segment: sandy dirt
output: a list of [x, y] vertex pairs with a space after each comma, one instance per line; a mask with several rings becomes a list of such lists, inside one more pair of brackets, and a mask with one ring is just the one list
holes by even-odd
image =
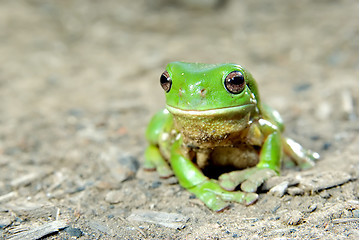
[[[9, 239], [185, 239], [359, 239], [359, 136], [358, 108], [359, 94], [359, 2], [354, 0], [308, 1], [249, 1], [198, 1], [132, 0], [84, 1], [56, 0], [4, 1], [0, 2], [0, 237]], [[164, 95], [158, 81], [166, 63], [177, 60], [208, 63], [231, 62], [240, 64], [249, 69], [258, 81], [262, 99], [281, 113], [286, 123], [286, 135], [321, 154], [321, 158], [313, 169], [301, 171], [295, 167], [284, 167], [281, 177], [267, 187], [289, 185], [282, 194], [264, 189], [256, 203], [247, 207], [236, 203], [222, 213], [212, 212], [179, 185], [158, 178], [156, 172], [144, 172], [141, 168], [146, 143], [144, 133], [148, 121], [155, 112], [164, 107]]]

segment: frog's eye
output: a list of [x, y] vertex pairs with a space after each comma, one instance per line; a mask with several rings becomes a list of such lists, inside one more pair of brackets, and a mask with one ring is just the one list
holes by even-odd
[[161, 87], [166, 91], [164, 92], [169, 92], [171, 88], [172, 82], [171, 78], [170, 77], [168, 72], [166, 71], [161, 75], [160, 80]]
[[234, 71], [230, 73], [229, 73], [225, 79], [224, 84], [228, 92], [235, 94], [237, 94], [241, 93], [244, 89], [246, 84], [245, 81], [244, 77], [242, 73], [238, 71]]

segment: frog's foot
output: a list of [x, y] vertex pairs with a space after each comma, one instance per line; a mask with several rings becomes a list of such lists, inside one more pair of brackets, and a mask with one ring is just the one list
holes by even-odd
[[248, 193], [252, 193], [256, 192], [259, 187], [267, 180], [272, 177], [278, 175], [274, 170], [267, 168], [260, 168], [254, 167], [243, 170], [235, 171], [223, 174], [219, 177], [219, 183], [222, 188], [232, 192], [237, 186], [241, 184], [241, 190]]
[[303, 170], [311, 168], [315, 165], [315, 161], [317, 161], [320, 157], [320, 155], [316, 152], [314, 152], [310, 150], [304, 149], [300, 144], [289, 138], [285, 138], [281, 141], [283, 142], [284, 151], [295, 163], [297, 165]]
[[297, 159], [294, 159], [295, 163], [303, 170], [309, 169], [313, 167], [314, 167], [315, 163], [320, 157], [320, 155], [316, 152], [310, 151], [312, 150], [303, 149], [303, 156]]
[[191, 192], [195, 194], [197, 198], [198, 198], [203, 202], [211, 209], [215, 211], [221, 211], [225, 209], [229, 206], [229, 202], [237, 202], [242, 204], [249, 205], [253, 203], [258, 199], [258, 195], [255, 193], [247, 193], [239, 191], [227, 191], [222, 188], [215, 180], [206, 180], [206, 181], [193, 187], [188, 189]]
[[155, 146], [150, 145], [146, 150], [145, 155], [144, 170], [151, 171], [156, 170], [161, 178], [168, 178], [172, 176], [173, 176], [173, 172], [168, 163], [165, 161], [160, 153], [159, 149]]

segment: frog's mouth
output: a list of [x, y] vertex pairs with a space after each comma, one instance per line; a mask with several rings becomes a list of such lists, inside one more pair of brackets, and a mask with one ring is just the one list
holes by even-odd
[[229, 118], [232, 114], [234, 114], [238, 117], [240, 115], [244, 116], [249, 112], [251, 112], [255, 110], [255, 104], [245, 104], [245, 105], [229, 107], [211, 109], [203, 110], [185, 110], [167, 105], [166, 107], [168, 111], [174, 115], [190, 116], [207, 117], [223, 116], [228, 115]]
[[182, 133], [183, 137], [183, 141], [187, 144], [200, 147], [213, 147], [214, 143], [218, 146], [222, 146], [231, 145], [235, 139], [237, 140], [242, 131], [249, 125], [253, 116], [257, 112], [257, 108], [255, 104], [248, 104], [239, 106], [215, 109], [201, 110], [185, 110], [166, 105], [167, 109], [173, 116], [174, 122], [176, 129]]

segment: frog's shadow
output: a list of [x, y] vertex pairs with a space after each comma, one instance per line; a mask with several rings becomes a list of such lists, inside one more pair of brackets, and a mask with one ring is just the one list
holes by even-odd
[[225, 173], [228, 173], [233, 171], [238, 170], [238, 169], [232, 166], [221, 166], [211, 165], [211, 164], [207, 166], [202, 170], [203, 174], [209, 178], [218, 180], [219, 176]]

